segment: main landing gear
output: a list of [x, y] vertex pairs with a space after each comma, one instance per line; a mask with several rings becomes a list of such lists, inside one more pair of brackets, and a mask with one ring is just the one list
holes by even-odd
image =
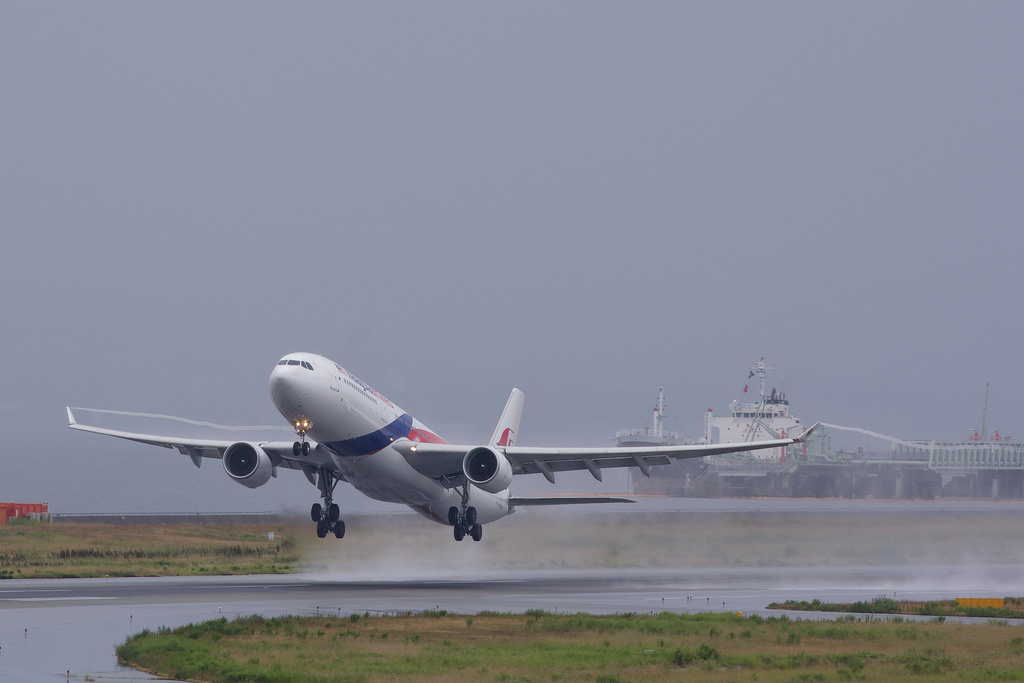
[[345, 536], [345, 523], [340, 518], [340, 507], [333, 502], [333, 492], [339, 480], [329, 472], [321, 469], [318, 474], [318, 488], [321, 492], [324, 504], [314, 503], [311, 508], [311, 520], [317, 524], [317, 537], [324, 538], [331, 532], [339, 539]]
[[475, 507], [468, 506], [469, 496], [469, 484], [465, 483], [462, 493], [461, 509], [455, 506], [450, 507], [448, 513], [448, 523], [454, 527], [454, 539], [460, 542], [468, 535], [475, 541], [479, 542], [482, 537], [482, 526], [477, 520], [477, 511]]

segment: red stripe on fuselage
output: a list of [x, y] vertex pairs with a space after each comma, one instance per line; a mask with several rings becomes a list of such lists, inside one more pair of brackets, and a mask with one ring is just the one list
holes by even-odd
[[447, 443], [447, 441], [435, 434], [427, 430], [422, 430], [414, 428], [410, 430], [408, 437], [409, 440], [422, 443]]

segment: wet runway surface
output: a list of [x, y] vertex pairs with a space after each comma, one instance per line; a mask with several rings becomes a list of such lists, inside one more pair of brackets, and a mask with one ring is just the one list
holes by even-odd
[[[522, 572], [452, 580], [347, 580], [318, 575], [70, 580], [19, 580], [0, 582], [0, 681], [144, 681], [152, 678], [118, 665], [113, 649], [132, 633], [218, 618], [260, 614], [270, 617], [285, 614], [347, 616], [354, 613], [387, 614], [439, 609], [472, 615], [482, 611], [517, 612], [533, 609], [574, 613], [739, 611], [745, 614], [779, 615], [765, 605], [786, 599], [848, 602], [895, 595], [898, 599], [923, 600], [1024, 595], [1024, 581], [1017, 565], [961, 566], [754, 568]], [[803, 618], [835, 618], [836, 614], [788, 613]]]

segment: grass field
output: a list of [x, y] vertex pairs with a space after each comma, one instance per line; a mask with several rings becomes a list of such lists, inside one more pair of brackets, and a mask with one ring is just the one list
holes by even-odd
[[819, 600], [807, 601], [788, 601], [768, 604], [769, 609], [801, 611], [841, 612], [859, 614], [873, 614], [948, 617], [964, 617], [998, 619], [1024, 619], [1024, 598], [1006, 596], [1002, 600], [1002, 606], [974, 606], [969, 598], [964, 605], [958, 600], [916, 601], [897, 600], [889, 597], [878, 597], [872, 600], [849, 603], [826, 603]]
[[582, 682], [597, 683], [705, 681], [895, 681], [899, 680], [1024, 681], [1024, 642], [1019, 631], [1000, 622], [972, 625], [933, 622], [929, 623], [863, 621], [846, 618], [835, 621], [794, 621], [787, 618], [742, 617], [728, 614], [587, 616], [533, 612], [522, 615], [479, 614], [471, 617], [440, 613], [409, 617], [326, 617], [220, 620], [131, 637], [117, 650], [122, 661], [164, 675], [196, 681], [312, 682], [335, 681], [351, 683], [385, 681], [438, 682]]
[[[48, 578], [126, 576], [216, 575], [293, 572], [298, 567], [300, 558], [294, 542], [284, 525], [212, 525], [192, 524], [170, 525], [133, 525], [50, 523], [21, 520], [0, 528], [0, 578]], [[268, 540], [268, 531], [274, 531], [275, 541]]]

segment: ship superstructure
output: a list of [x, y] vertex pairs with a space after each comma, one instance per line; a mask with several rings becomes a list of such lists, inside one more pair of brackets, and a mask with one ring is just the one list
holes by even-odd
[[[747, 380], [755, 379], [759, 387], [758, 402], [742, 402], [735, 400], [731, 402], [729, 416], [716, 417], [710, 408], [705, 413], [705, 440], [710, 443], [729, 443], [775, 439], [798, 435], [802, 430], [800, 419], [789, 415], [789, 402], [783, 393], [774, 388], [769, 391], [765, 388], [767, 371], [774, 369], [762, 358], [752, 366]], [[785, 459], [784, 449], [773, 449], [757, 453], [756, 459], [779, 463]], [[749, 382], [744, 388], [745, 394], [749, 389]]]
[[621, 430], [617, 432], [616, 437], [617, 444], [624, 447], [629, 446], [663, 446], [683, 444], [678, 433], [664, 430], [663, 425], [665, 412], [664, 389], [659, 385], [657, 401], [653, 413], [653, 428], [633, 429]]

